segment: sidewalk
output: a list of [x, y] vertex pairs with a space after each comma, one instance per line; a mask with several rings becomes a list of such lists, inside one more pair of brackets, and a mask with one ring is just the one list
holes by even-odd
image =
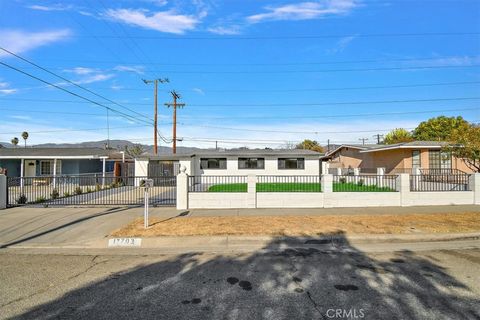
[[[0, 211], [0, 246], [37, 247], [106, 248], [111, 232], [124, 226], [143, 215], [143, 208], [63, 208], [14, 208]], [[150, 217], [171, 218], [179, 216], [188, 217], [235, 216], [275, 216], [302, 215], [372, 215], [395, 214], [401, 215], [414, 213], [421, 214], [467, 212], [480, 212], [480, 206], [438, 206], [434, 207], [410, 207], [318, 209], [258, 209], [202, 210], [178, 211], [173, 208], [151, 208]], [[171, 240], [164, 238], [165, 241], [170, 241], [168, 246], [180, 246], [186, 243], [186, 238]], [[148, 246], [152, 239], [144, 240], [142, 245]], [[220, 237], [224, 239], [230, 239], [230, 245], [233, 237]]]

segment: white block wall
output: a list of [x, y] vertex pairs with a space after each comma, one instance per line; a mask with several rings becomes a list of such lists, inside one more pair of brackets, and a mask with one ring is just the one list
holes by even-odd
[[330, 193], [326, 193], [324, 199], [324, 208], [345, 207], [370, 207], [393, 206], [401, 206], [401, 196], [399, 192], [334, 192]]
[[214, 209], [225, 208], [248, 208], [248, 192], [242, 193], [220, 192], [192, 192], [189, 193], [188, 206], [191, 209], [197, 209], [210, 208]]
[[293, 192], [289, 193], [283, 192], [258, 192], [256, 199], [256, 207], [259, 208], [320, 208], [324, 206], [324, 194], [320, 192], [305, 193], [303, 192]]
[[446, 192], [410, 192], [402, 197], [402, 206], [417, 206], [440, 205], [470, 205], [474, 204], [474, 191], [448, 191]]

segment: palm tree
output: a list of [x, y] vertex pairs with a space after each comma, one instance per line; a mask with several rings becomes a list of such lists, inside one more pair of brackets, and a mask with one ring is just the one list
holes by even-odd
[[19, 139], [16, 137], [14, 137], [11, 141], [11, 145], [12, 143], [15, 147], [15, 149], [18, 144], [19, 143]]
[[22, 131], [22, 138], [24, 139], [25, 147], [26, 149], [26, 142], [29, 136], [28, 132], [24, 131], [23, 133]]

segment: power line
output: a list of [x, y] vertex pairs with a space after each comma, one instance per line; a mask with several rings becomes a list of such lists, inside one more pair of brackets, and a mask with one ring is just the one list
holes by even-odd
[[[138, 125], [134, 126], [125, 126], [113, 127], [107, 128], [109, 127], [101, 128], [95, 128], [75, 129], [65, 129], [51, 130], [33, 131], [29, 131], [29, 133], [39, 134], [48, 133], [67, 132], [71, 132], [92, 131], [102, 130], [113, 129], [121, 129], [130, 128], [147, 127], [147, 125]], [[14, 132], [6, 132], [0, 133], [6, 135], [19, 133], [16, 131]]]
[[[98, 35], [95, 37], [109, 39], [123, 38], [146, 39], [175, 40], [233, 40], [280, 40], [313, 39], [341, 38], [354, 36], [358, 38], [373, 38], [396, 37], [418, 37], [441, 36], [475, 36], [480, 35], [480, 32], [426, 32], [420, 33], [390, 33], [352, 34], [335, 34], [313, 35], [284, 35], [262, 36], [228, 36], [206, 37], [176, 36], [166, 36], [144, 35], [140, 36], [138, 35], [122, 37], [117, 35]], [[72, 37], [89, 38], [89, 36], [79, 35], [75, 35]]]
[[148, 119], [151, 120], [151, 119], [142, 114], [120, 104], [93, 91], [74, 82], [43, 67], [31, 61], [12, 52], [2, 47], [0, 47], [0, 49], [9, 54], [21, 60], [42, 70], [48, 73], [81, 89], [90, 93], [115, 105], [125, 109], [135, 114], [139, 115]]
[[[35, 76], [10, 65], [0, 61], [0, 64], [6, 67], [11, 69], [28, 76], [34, 79], [56, 88], [74, 96], [75, 96], [88, 102], [119, 114], [124, 117], [130, 120], [135, 121], [141, 121], [136, 118], [132, 116], [97, 102], [66, 89]], [[34, 101], [38, 101], [38, 99], [31, 99]]]
[[[344, 64], [367, 63], [403, 62], [412, 61], [432, 61], [453, 58], [458, 58], [458, 56], [438, 56], [436, 57], [401, 58], [395, 59], [376, 59], [354, 60], [328, 61], [295, 62], [259, 63], [236, 63], [232, 62], [226, 63], [167, 63], [159, 62], [141, 63], [147, 65], [172, 66], [283, 66], [314, 65]], [[107, 60], [91, 60], [77, 59], [73, 60], [69, 59], [53, 59], [55, 62], [64, 61], [64, 62], [87, 63], [112, 63], [135, 64], [138, 62], [131, 62]], [[476, 59], [480, 58], [479, 56], [461, 56], [462, 59]], [[52, 59], [41, 59], [47, 61], [52, 60]]]
[[[287, 103], [257, 104], [189, 104], [189, 106], [202, 107], [253, 107], [298, 106], [307, 106], [340, 105], [372, 104], [394, 104], [399, 103], [422, 102], [456, 101], [478, 100], [480, 97], [456, 97], [454, 98], [442, 98], [420, 99], [392, 100], [359, 101], [337, 102], [306, 103]], [[0, 97], [0, 100], [9, 101], [33, 101], [38, 102], [61, 103], [93, 103], [91, 102], [67, 100], [45, 99], [19, 98], [10, 98]], [[148, 103], [125, 103], [123, 104], [146, 105], [151, 105]], [[1, 62], [1, 65], [5, 63]], [[101, 105], [103, 107], [107, 107], [102, 105]]]
[[310, 70], [280, 70], [258, 71], [241, 70], [241, 71], [236, 70], [222, 71], [212, 71], [208, 70], [198, 71], [187, 71], [165, 70], [150, 70], [153, 72], [162, 72], [170, 74], [203, 74], [201, 75], [210, 74], [282, 74], [305, 73], [324, 73], [347, 72], [355, 72], [378, 71], [412, 70], [446, 69], [467, 68], [480, 67], [480, 64], [471, 64], [469, 65], [444, 65], [428, 66], [392, 67], [370, 68], [361, 68], [339, 69]]

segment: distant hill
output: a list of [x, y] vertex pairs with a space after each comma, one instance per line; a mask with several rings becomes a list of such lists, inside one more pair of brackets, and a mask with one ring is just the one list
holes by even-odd
[[[105, 139], [100, 141], [90, 141], [78, 143], [63, 143], [57, 144], [53, 143], [49, 143], [34, 145], [34, 147], [47, 148], [47, 147], [54, 148], [105, 148], [107, 142]], [[137, 144], [127, 140], [110, 140], [110, 147], [122, 150], [127, 146], [131, 147], [132, 146]], [[186, 147], [178, 146], [177, 149], [177, 153], [182, 154], [191, 153], [205, 149], [190, 147]], [[164, 146], [160, 146], [158, 150], [160, 154], [172, 154], [172, 148]], [[147, 153], [153, 154], [153, 145], [145, 145], [141, 144]], [[14, 146], [12, 144], [5, 142], [0, 142], [2, 146], [7, 148], [11, 148]], [[18, 147], [24, 147], [22, 146], [18, 145]]]

